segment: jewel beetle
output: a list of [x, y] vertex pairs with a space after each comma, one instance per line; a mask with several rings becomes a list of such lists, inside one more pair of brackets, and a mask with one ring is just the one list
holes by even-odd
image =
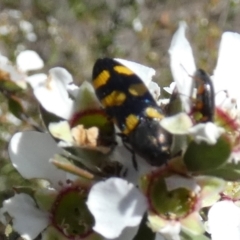
[[166, 163], [170, 157], [170, 149], [172, 141], [172, 135], [168, 132], [160, 125], [160, 121], [165, 117], [163, 110], [159, 107], [148, 89], [139, 76], [126, 66], [114, 59], [108, 58], [103, 58], [96, 61], [93, 68], [92, 81], [96, 95], [104, 108], [107, 114], [118, 128], [121, 132], [123, 142], [129, 144], [134, 153], [136, 153], [145, 159], [151, 166], [160, 166]]

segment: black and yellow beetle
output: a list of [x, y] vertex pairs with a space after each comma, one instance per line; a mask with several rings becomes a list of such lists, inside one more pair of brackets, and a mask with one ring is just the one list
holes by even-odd
[[113, 121], [121, 131], [121, 135], [124, 142], [130, 144], [132, 150], [145, 159], [150, 164], [153, 166], [160, 166], [166, 163], [170, 156], [170, 148], [172, 141], [172, 135], [160, 126], [160, 122], [165, 116], [162, 110], [157, 104], [146, 86], [137, 74], [116, 60], [107, 58], [97, 60], [93, 68], [93, 84], [97, 96], [102, 105], [105, 109], [107, 114]]

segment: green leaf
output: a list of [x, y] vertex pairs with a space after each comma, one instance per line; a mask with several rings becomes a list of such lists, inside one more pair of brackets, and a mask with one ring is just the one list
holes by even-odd
[[176, 87], [171, 95], [170, 99], [169, 104], [166, 105], [165, 110], [166, 111], [168, 116], [172, 116], [180, 112], [182, 112], [183, 108], [182, 107], [182, 102], [180, 96], [181, 95], [177, 93]]
[[197, 142], [192, 141], [189, 145], [184, 156], [184, 161], [189, 171], [195, 172], [199, 172], [209, 170], [213, 170], [219, 167], [225, 163], [230, 155], [231, 151], [231, 147], [229, 143], [225, 138], [221, 137], [215, 145], [208, 145], [207, 143], [203, 142], [199, 144], [195, 143]]
[[9, 109], [14, 116], [20, 119], [22, 119], [22, 115], [24, 114], [24, 109], [20, 101], [17, 97], [13, 96], [9, 98], [8, 99], [8, 105]]
[[1, 90], [2, 90], [13, 93], [14, 91], [14, 93], [18, 92], [22, 92], [22, 88], [19, 87], [15, 82], [10, 80], [6, 80], [0, 79], [1, 80], [0, 83]]
[[15, 187], [14, 188], [15, 192], [19, 194], [22, 193], [24, 193], [32, 197], [34, 197], [35, 190], [31, 187], [29, 186], [17, 186]]
[[228, 181], [239, 181], [240, 177], [240, 163], [237, 164], [233, 163], [227, 163], [227, 164], [216, 169], [205, 171], [201, 172], [205, 175], [215, 176], [221, 178], [222, 178]]

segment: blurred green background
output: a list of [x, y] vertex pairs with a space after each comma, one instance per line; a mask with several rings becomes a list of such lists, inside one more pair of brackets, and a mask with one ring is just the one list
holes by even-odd
[[197, 57], [198, 66], [203, 68], [211, 74], [217, 55], [217, 48], [222, 32], [227, 30], [240, 31], [240, 5], [238, 0], [203, 0], [199, 1], [189, 0], [50, 0], [46, 1], [36, 0], [0, 0], [0, 52], [14, 61], [17, 52], [26, 49], [36, 50], [44, 60], [46, 73], [51, 67], [60, 66], [65, 67], [73, 74], [75, 81], [79, 82], [91, 79], [91, 70], [96, 58], [104, 56], [125, 58], [154, 67], [157, 71], [156, 81], [163, 82], [170, 79], [168, 50], [171, 38], [180, 20], [185, 20], [189, 27], [189, 37]]

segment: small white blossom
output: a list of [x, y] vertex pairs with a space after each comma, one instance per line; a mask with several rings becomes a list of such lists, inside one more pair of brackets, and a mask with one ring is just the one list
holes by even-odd
[[170, 57], [170, 63], [172, 74], [178, 90], [186, 112], [188, 113], [190, 110], [189, 99], [191, 96], [193, 86], [192, 81], [192, 76], [196, 70], [192, 49], [188, 41], [185, 36], [185, 31], [187, 27], [186, 22], [180, 22], [179, 27], [172, 39], [171, 44], [169, 51]]
[[219, 127], [211, 122], [207, 122], [206, 124], [200, 123], [196, 125], [189, 129], [190, 136], [191, 134], [195, 141], [195, 142], [199, 143], [203, 141], [208, 143], [210, 145], [215, 145], [218, 139], [225, 131], [222, 127]]
[[21, 71], [26, 72], [28, 71], [41, 69], [44, 65], [44, 63], [42, 59], [40, 57], [35, 51], [30, 50], [26, 50], [19, 53], [19, 54], [16, 59], [16, 62], [18, 66]]
[[129, 227], [133, 228], [133, 234], [137, 233], [134, 228], [140, 224], [143, 214], [147, 208], [147, 203], [145, 198], [137, 188], [132, 184], [122, 179], [118, 178], [110, 178], [104, 182], [100, 182], [94, 185], [91, 190], [89, 195], [87, 203], [88, 207], [94, 216], [96, 222], [94, 228], [94, 230], [100, 233], [105, 237], [110, 239], [118, 237], [122, 232], [125, 228]]
[[207, 228], [208, 226], [208, 231], [211, 235], [211, 239], [214, 240], [224, 240], [228, 239], [235, 240], [239, 240], [240, 238], [240, 208], [235, 205], [232, 201], [230, 201], [224, 200], [226, 201], [221, 201], [214, 204], [210, 209], [208, 213], [208, 221]]
[[[236, 117], [240, 116], [240, 111], [235, 107], [240, 106], [240, 101], [238, 87], [238, 79], [240, 79], [240, 71], [237, 62], [236, 56], [240, 55], [240, 35], [236, 33], [226, 32], [223, 33], [220, 45], [218, 61], [212, 77], [215, 91], [215, 96], [216, 108], [225, 111], [229, 119], [229, 124], [234, 121], [237, 121]], [[171, 59], [171, 70], [184, 108], [187, 113], [190, 113], [192, 101], [191, 99], [193, 90], [193, 76], [196, 70], [195, 64], [191, 47], [185, 36], [186, 24], [187, 23], [181, 22], [178, 29], [173, 37], [169, 51]], [[204, 141], [210, 144], [215, 144], [220, 136], [224, 133], [224, 129], [218, 126], [214, 123], [201, 123], [188, 130], [196, 142]]]
[[3, 216], [4, 212], [8, 212], [10, 216], [14, 216], [13, 221], [13, 226], [14, 230], [18, 232], [23, 238], [27, 240], [31, 240], [35, 238], [48, 226], [49, 218], [50, 218], [49, 214], [37, 208], [36, 204], [32, 198], [29, 195], [21, 193], [23, 194], [17, 194], [13, 197], [3, 202], [3, 206], [0, 210], [0, 219], [4, 224], [8, 224]]

